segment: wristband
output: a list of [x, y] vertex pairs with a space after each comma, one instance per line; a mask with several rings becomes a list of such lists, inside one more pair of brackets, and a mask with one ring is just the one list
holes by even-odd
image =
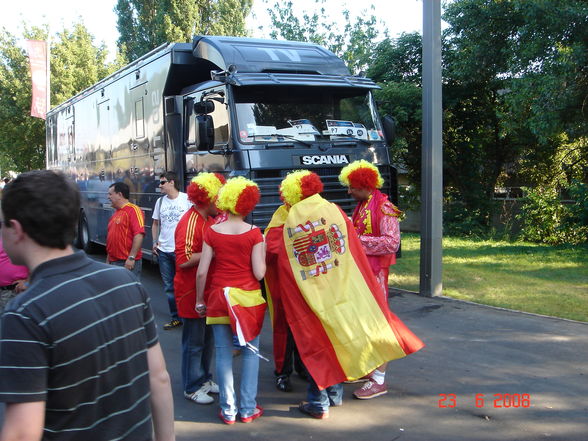
[[133, 261], [135, 261], [135, 257], [133, 256], [128, 256], [128, 258], [126, 259]]

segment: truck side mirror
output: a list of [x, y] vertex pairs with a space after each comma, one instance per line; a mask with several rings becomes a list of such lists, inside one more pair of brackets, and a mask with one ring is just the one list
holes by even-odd
[[391, 146], [395, 138], [395, 135], [397, 123], [393, 117], [386, 115], [382, 121], [383, 125], [383, 129], [387, 144]]
[[212, 116], [208, 115], [197, 115], [195, 119], [196, 121], [196, 130], [195, 143], [198, 150], [209, 150], [213, 148], [214, 144], [214, 127], [213, 120]]
[[208, 114], [212, 113], [214, 111], [215, 107], [214, 102], [207, 100], [206, 101], [202, 101], [194, 103], [194, 111], [197, 115]]

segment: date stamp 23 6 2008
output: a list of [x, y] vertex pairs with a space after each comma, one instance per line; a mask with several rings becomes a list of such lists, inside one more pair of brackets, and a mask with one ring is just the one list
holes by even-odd
[[[477, 393], [472, 397], [477, 408], [489, 407], [498, 408], [527, 408], [531, 406], [531, 395], [527, 393], [498, 393], [486, 396], [485, 394]], [[458, 406], [458, 402], [462, 402], [462, 398], [458, 399], [457, 394], [449, 393], [439, 393], [438, 408], [454, 408]]]

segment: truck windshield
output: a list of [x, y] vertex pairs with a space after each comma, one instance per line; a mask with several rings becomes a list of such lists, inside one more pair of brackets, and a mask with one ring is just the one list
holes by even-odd
[[367, 142], [383, 140], [382, 131], [371, 93], [365, 89], [353, 88], [281, 86], [244, 86], [233, 87], [240, 141], [246, 143], [257, 143], [280, 142], [287, 140], [297, 140], [303, 142], [326, 140], [360, 139]]

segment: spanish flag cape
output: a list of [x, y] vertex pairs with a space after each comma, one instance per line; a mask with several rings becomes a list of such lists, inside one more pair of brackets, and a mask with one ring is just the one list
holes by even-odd
[[[304, 364], [320, 389], [348, 380], [360, 378], [387, 361], [403, 357], [424, 347], [423, 342], [410, 331], [388, 308], [351, 222], [338, 206], [327, 201], [317, 194], [292, 206], [289, 211], [283, 206], [277, 210], [266, 230], [268, 270], [265, 277], [274, 328], [274, 338], [283, 341], [274, 342], [275, 358], [283, 357], [285, 342], [285, 323], [289, 326]], [[276, 368], [281, 367], [276, 358]]]

